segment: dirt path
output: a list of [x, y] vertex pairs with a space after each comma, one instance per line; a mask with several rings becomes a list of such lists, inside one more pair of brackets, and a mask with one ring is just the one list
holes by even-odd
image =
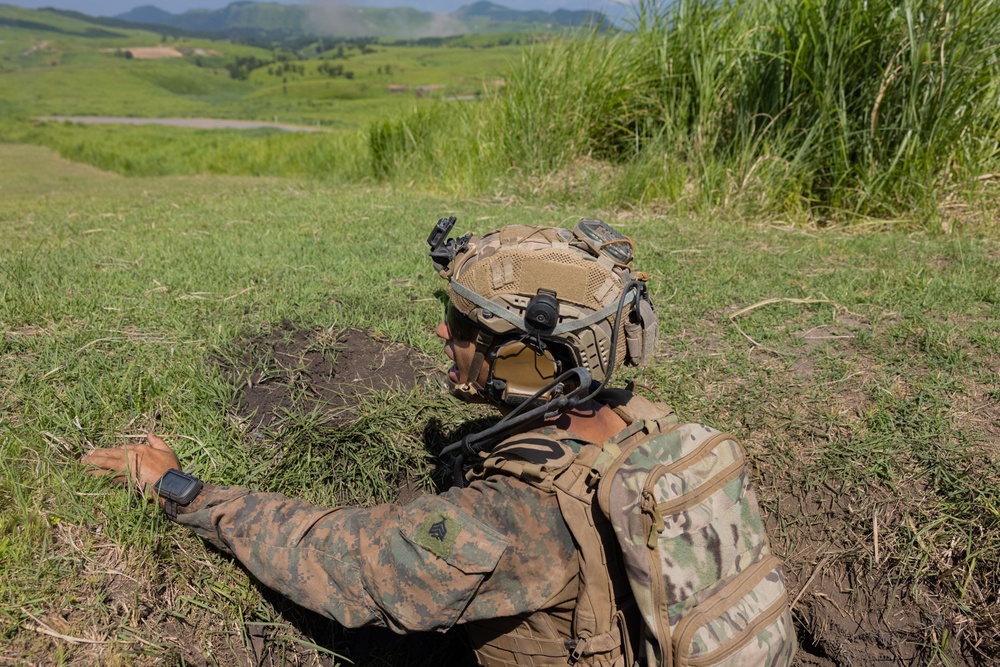
[[142, 118], [91, 116], [40, 116], [35, 120], [58, 122], [70, 122], [87, 124], [159, 125], [208, 129], [249, 129], [272, 128], [292, 132], [321, 132], [323, 128], [262, 121], [250, 121], [196, 118]]

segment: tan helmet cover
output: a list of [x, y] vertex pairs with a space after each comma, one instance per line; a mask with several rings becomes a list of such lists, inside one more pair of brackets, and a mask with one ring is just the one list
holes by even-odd
[[[571, 354], [575, 365], [587, 369], [595, 381], [603, 381], [607, 375], [617, 307], [627, 284], [632, 280], [646, 281], [647, 275], [631, 271], [632, 241], [626, 237], [612, 243], [627, 244], [628, 253], [609, 252], [581, 231], [580, 224], [574, 229], [512, 225], [469, 239], [466, 247], [440, 274], [449, 281], [448, 292], [452, 305], [475, 324], [501, 340], [526, 333], [523, 317], [529, 302], [541, 289], [555, 291], [559, 304], [559, 319], [555, 330], [543, 339], [561, 343]], [[656, 314], [643, 289], [629, 296], [624, 307], [615, 364], [639, 365], [650, 356], [658, 332]], [[639, 308], [634, 317], [630, 314], [638, 299]]]

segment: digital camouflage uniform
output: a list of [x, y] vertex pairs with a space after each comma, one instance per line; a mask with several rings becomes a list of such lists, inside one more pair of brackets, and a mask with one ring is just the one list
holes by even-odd
[[384, 626], [396, 632], [446, 630], [457, 623], [518, 616], [544, 608], [566, 606], [575, 597], [577, 568], [574, 544], [553, 497], [511, 478], [495, 477], [438, 495], [425, 495], [406, 505], [382, 505], [370, 508], [323, 508], [277, 494], [208, 485], [177, 520], [220, 549], [237, 557], [259, 580], [299, 604], [334, 619], [347, 627]]
[[[670, 409], [620, 390], [607, 390], [599, 396], [629, 425], [603, 447], [575, 440], [572, 434], [546, 427], [510, 437], [487, 454], [469, 476], [469, 486], [422, 497], [406, 505], [326, 509], [284, 497], [237, 488], [208, 486], [176, 519], [218, 547], [236, 556], [258, 579], [296, 602], [351, 627], [379, 624], [397, 632], [447, 630], [457, 623], [464, 623], [480, 663], [488, 667], [622, 667], [660, 663], [659, 652], [650, 649], [611, 522], [598, 505], [594, 473], [600, 457], [615, 453], [617, 445], [651, 428], [668, 433], [678, 424]], [[772, 630], [764, 629], [753, 646], [712, 665], [761, 665], [784, 667], [790, 664], [796, 646], [786, 600], [775, 599], [773, 607], [782, 615]], [[757, 625], [737, 605], [694, 637], [694, 650], [703, 655]], [[706, 543], [704, 557], [719, 560], [716, 567], [681, 569], [670, 580], [678, 586], [695, 571], [720, 572], [727, 535], [719, 535], [714, 544]], [[781, 578], [780, 560], [760, 561]], [[689, 660], [665, 662], [680, 667], [701, 664], [693, 654]], [[733, 589], [732, 604], [748, 591]], [[778, 582], [770, 589], [784, 596], [783, 583]], [[751, 533], [766, 541], [762, 526]], [[745, 475], [735, 479], [736, 486], [745, 486]], [[741, 535], [733, 525], [733, 540]]]
[[[578, 549], [552, 487], [538, 481], [545, 477], [540, 468], [531, 484], [495, 466], [504, 457], [494, 454], [467, 487], [421, 497], [406, 505], [382, 505], [371, 508], [322, 508], [278, 494], [209, 485], [175, 519], [223, 551], [233, 555], [262, 582], [297, 603], [350, 627], [385, 626], [396, 632], [447, 630], [457, 623], [465, 623], [480, 663], [490, 667], [568, 665], [618, 666], [632, 664], [631, 651], [625, 652], [623, 632], [637, 625], [613, 536], [607, 523]], [[627, 603], [620, 613], [604, 604], [597, 615], [613, 613], [610, 619], [596, 619], [576, 616], [581, 588], [603, 588], [594, 598], [619, 597]], [[576, 509], [600, 520], [598, 507], [587, 502]], [[594, 628], [608, 631], [580, 643], [577, 626], [587, 635], [598, 634]], [[538, 429], [532, 433], [554, 435], [555, 429]]]

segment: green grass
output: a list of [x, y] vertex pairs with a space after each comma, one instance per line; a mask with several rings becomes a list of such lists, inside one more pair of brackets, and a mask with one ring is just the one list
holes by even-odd
[[[523, 47], [515, 44], [485, 48], [475, 42], [433, 47], [374, 44], [365, 54], [357, 48], [344, 48], [344, 58], [337, 58], [335, 49], [310, 60], [298, 60], [295, 54], [284, 54], [305, 73], [275, 72], [279, 64], [257, 68], [246, 81], [232, 79], [225, 66], [239, 57], [254, 57], [263, 62], [271, 62], [275, 56], [268, 50], [223, 42], [194, 39], [166, 40], [156, 33], [121, 30], [121, 38], [86, 36], [93, 25], [44, 12], [0, 6], [0, 82], [5, 92], [0, 103], [0, 117], [23, 120], [42, 115], [96, 115], [148, 117], [174, 116], [255, 119], [340, 127], [362, 128], [372, 117], [404, 112], [430, 101], [409, 90], [401, 94], [389, 93], [389, 84], [442, 86], [432, 97], [483, 93], [483, 84], [497, 78]], [[162, 44], [184, 50], [203, 49], [222, 54], [159, 60], [131, 60], [116, 56], [116, 50], [136, 46], [158, 46]], [[316, 69], [322, 64], [340, 65], [354, 77], [331, 77]], [[51, 26], [47, 29], [4, 26], [4, 20]]]
[[[457, 118], [451, 109], [398, 121], [396, 129], [378, 125], [372, 133], [411, 133], [412, 141], [377, 140], [372, 147], [389, 151], [373, 159], [403, 180], [421, 180], [445, 170], [456, 175], [455, 188], [490, 192], [499, 181], [506, 190], [547, 192], [584, 202], [596, 199], [610, 206], [663, 205], [703, 211], [739, 205], [749, 215], [772, 214], [826, 219], [915, 217], [938, 223], [939, 210], [947, 201], [968, 196], [998, 166], [1000, 121], [997, 23], [1000, 13], [994, 4], [975, 0], [889, 2], [852, 0], [746, 2], [690, 0], [664, 5], [644, 3], [630, 33], [553, 41], [528, 53], [508, 75], [508, 85], [476, 113]], [[484, 172], [483, 178], [462, 178], [469, 172]], [[584, 183], [575, 193], [567, 182]]]
[[330, 182], [355, 182], [364, 179], [370, 172], [363, 139], [357, 131], [346, 130], [309, 134], [270, 129], [250, 130], [205, 130], [150, 126], [87, 126], [70, 123], [42, 122], [31, 126], [9, 125], [5, 140], [36, 143], [54, 148], [65, 158], [128, 176], [155, 176], [205, 173], [262, 176], [310, 176]]
[[[0, 559], [0, 660], [108, 664], [248, 662], [259, 639], [284, 660], [316, 660], [310, 640], [342, 652], [353, 646], [333, 625], [302, 616], [134, 498], [84, 476], [75, 460], [91, 447], [120, 444], [152, 425], [180, 450], [185, 465], [210, 481], [253, 485], [325, 503], [389, 501], [406, 472], [429, 485], [432, 449], [470, 414], [434, 387], [370, 394], [350, 427], [333, 431], [314, 414], [293, 412], [259, 442], [235, 416], [225, 366], [242, 357], [247, 339], [289, 323], [304, 328], [362, 327], [440, 358], [433, 335], [442, 287], [429, 268], [424, 241], [431, 222], [448, 213], [480, 232], [513, 222], [572, 225], [579, 216], [602, 216], [635, 238], [661, 315], [661, 342], [651, 367], [628, 374], [673, 404], [681, 416], [732, 430], [748, 443], [776, 549], [786, 557], [793, 595], [823, 566], [797, 610], [808, 640], [818, 635], [825, 581], [852, 581], [851, 595], [830, 602], [860, 628], [873, 610], [891, 607], [913, 622], [885, 630], [927, 664], [1000, 653], [1000, 481], [995, 443], [1000, 435], [1000, 251], [990, 187], [997, 168], [996, 63], [989, 8], [966, 2], [892, 4], [816, 3], [677, 4], [674, 15], [651, 13], [633, 35], [552, 40], [529, 51], [467, 39], [448, 47], [376, 45], [374, 52], [335, 60], [355, 77], [329, 77], [304, 60], [304, 74], [253, 72], [247, 82], [229, 79], [224, 62], [235, 55], [271, 56], [266, 50], [197, 43], [226, 53], [222, 60], [133, 62], [98, 52], [152, 36], [84, 37], [87, 25], [59, 17], [48, 32], [0, 27], [0, 285]], [[333, 127], [323, 134], [100, 127], [26, 121], [42, 113], [260, 118]], [[482, 91], [514, 56], [506, 86], [476, 103], [443, 103], [387, 91], [389, 83], [442, 84], [441, 97]], [[106, 643], [72, 644], [37, 630], [35, 617], [58, 633]], [[0, 18], [37, 19], [41, 13], [0, 6]]]
[[[42, 147], [0, 145], [0, 420], [0, 548], [6, 567], [0, 587], [0, 655], [18, 662], [41, 654], [53, 661], [140, 664], [151, 658], [176, 661], [204, 652], [223, 664], [248, 659], [251, 634], [266, 629], [272, 651], [309, 652], [300, 642], [329, 640], [331, 626], [292, 628], [282, 602], [257, 590], [240, 570], [124, 492], [86, 477], [75, 460], [91, 447], [113, 446], [153, 425], [179, 450], [185, 466], [208, 480], [276, 490], [322, 502], [391, 500], [403, 469], [426, 482], [432, 459], [425, 451], [424, 425], [454, 428], [469, 414], [436, 388], [377, 393], [361, 406], [357, 424], [333, 433], [307, 414], [293, 417], [261, 447], [231, 418], [234, 395], [217, 360], [240, 357], [240, 340], [288, 321], [301, 328], [361, 326], [441, 358], [434, 336], [441, 285], [428, 266], [424, 237], [439, 215], [458, 214], [461, 227], [483, 231], [505, 223], [570, 224], [581, 215], [603, 215], [639, 242], [639, 266], [648, 272], [661, 317], [661, 341], [652, 366], [630, 374], [675, 406], [681, 416], [732, 430], [746, 441], [755, 461], [762, 503], [775, 520], [774, 541], [798, 587], [809, 576], [815, 553], [836, 552], [835, 567], [858, 572], [857, 588], [900, 587], [900, 601], [944, 623], [951, 639], [930, 635], [931, 621], [898, 640], [925, 644], [955, 660], [956, 650], [1000, 651], [995, 600], [1000, 593], [1000, 481], [996, 457], [1000, 300], [1000, 243], [994, 234], [941, 236], [890, 232], [806, 231], [699, 217], [613, 214], [590, 208], [440, 198], [377, 186], [336, 186], [315, 180], [225, 177], [124, 178], [60, 160]], [[788, 504], [790, 497], [827, 498], [832, 488], [851, 505], [826, 517]], [[30, 614], [65, 635], [110, 642], [97, 645], [68, 644], [33, 630]], [[770, 298], [826, 300], [821, 303], [774, 302], [735, 316], [738, 310]], [[876, 561], [871, 532], [872, 513], [879, 513], [881, 544]], [[866, 612], [861, 598], [843, 611], [852, 616]]]

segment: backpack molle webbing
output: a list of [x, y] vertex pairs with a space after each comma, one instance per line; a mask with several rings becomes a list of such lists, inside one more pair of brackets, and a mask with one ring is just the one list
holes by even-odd
[[644, 621], [644, 651], [647, 665], [705, 667], [791, 664], [796, 644], [780, 558], [771, 555], [756, 499], [749, 478], [749, 466], [743, 447], [732, 437], [701, 424], [680, 424], [663, 428], [662, 421], [634, 431], [619, 441], [610, 441], [594, 465], [594, 476], [599, 477], [598, 502], [614, 527], [634, 596]]

